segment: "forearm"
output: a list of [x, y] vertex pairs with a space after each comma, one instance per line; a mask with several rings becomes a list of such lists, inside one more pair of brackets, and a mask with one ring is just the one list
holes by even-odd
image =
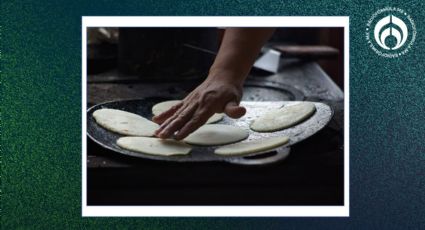
[[242, 116], [246, 113], [246, 109], [239, 105], [242, 95], [242, 85], [261, 48], [274, 31], [274, 29], [268, 28], [234, 28], [226, 30], [223, 41], [213, 65], [210, 69], [209, 75], [206, 80], [187, 96], [182, 102], [165, 112], [153, 118], [153, 120], [161, 125], [159, 129], [154, 134], [161, 138], [168, 138], [175, 133], [176, 140], [181, 140], [201, 126], [215, 113], [225, 112], [230, 118], [238, 118]]
[[275, 30], [275, 28], [230, 28], [225, 31], [222, 43], [217, 56], [209, 72], [209, 78], [226, 78], [220, 80], [229, 80], [235, 83], [242, 85], [262, 47], [267, 40], [268, 40]]

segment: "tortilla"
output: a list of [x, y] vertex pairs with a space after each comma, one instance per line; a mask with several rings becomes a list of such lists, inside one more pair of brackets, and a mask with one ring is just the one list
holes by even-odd
[[189, 154], [191, 150], [191, 146], [183, 142], [178, 141], [171, 139], [163, 139], [147, 137], [122, 137], [117, 140], [117, 145], [125, 149], [132, 151], [153, 155], [163, 156], [184, 155]]
[[202, 126], [183, 140], [184, 141], [190, 144], [200, 145], [207, 146], [219, 145], [228, 144], [240, 141], [247, 138], [249, 134], [248, 131], [240, 128], [228, 125], [218, 124], [210, 124]]
[[228, 156], [241, 155], [265, 151], [276, 148], [280, 146], [284, 145], [289, 142], [289, 138], [285, 136], [278, 136], [280, 137], [275, 137], [264, 139], [260, 139], [247, 142], [242, 142], [224, 146], [217, 148], [214, 152], [215, 154]]
[[[152, 114], [155, 116], [157, 116], [164, 112], [168, 110], [172, 107], [182, 101], [180, 100], [169, 100], [171, 101], [166, 101], [155, 104], [152, 108]], [[210, 117], [206, 122], [206, 124], [214, 123], [219, 121], [223, 119], [224, 115], [223, 113], [216, 113]]]
[[262, 115], [253, 122], [250, 126], [251, 129], [258, 132], [267, 132], [278, 131], [287, 128], [291, 127], [298, 124], [312, 116], [316, 110], [314, 103], [310, 102], [302, 102], [292, 105], [288, 105], [278, 109], [274, 109]]
[[136, 114], [120, 110], [112, 109], [100, 109], [93, 112], [93, 117], [98, 124], [106, 129], [120, 134], [132, 136], [153, 136], [155, 131], [159, 128], [159, 125], [143, 117]]

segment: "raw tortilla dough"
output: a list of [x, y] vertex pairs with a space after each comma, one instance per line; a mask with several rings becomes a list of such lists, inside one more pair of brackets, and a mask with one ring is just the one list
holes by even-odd
[[[171, 101], [166, 101], [155, 104], [152, 108], [152, 114], [156, 116], [166, 111], [172, 107], [182, 101], [178, 100], [169, 100]], [[214, 123], [220, 121], [224, 117], [223, 113], [216, 113], [207, 120], [206, 124]]]
[[285, 106], [281, 108], [272, 110], [264, 114], [257, 119], [251, 124], [250, 128], [255, 131], [262, 132], [268, 132], [281, 130], [295, 125], [307, 119], [315, 113], [316, 109], [314, 103], [310, 102], [301, 102], [296, 104], [292, 105]]
[[190, 144], [209, 146], [216, 145], [220, 145], [232, 143], [240, 141], [247, 138], [249, 134], [248, 131], [240, 128], [228, 125], [218, 124], [211, 124], [202, 126], [194, 132], [184, 139], [184, 141]]
[[97, 123], [103, 127], [109, 130], [120, 134], [132, 136], [153, 136], [155, 131], [159, 128], [159, 125], [143, 117], [136, 114], [120, 110], [112, 109], [99, 109], [94, 112], [93, 116]]
[[145, 137], [122, 137], [117, 140], [117, 145], [127, 150], [139, 152], [152, 155], [166, 156], [179, 155], [185, 155], [189, 154], [191, 150], [191, 146], [185, 143], [171, 139], [165, 139], [165, 140], [157, 138]]
[[229, 145], [217, 148], [214, 152], [215, 154], [222, 155], [232, 156], [235, 155], [240, 155], [259, 152], [269, 150], [283, 145], [289, 142], [289, 138], [285, 136], [278, 136], [280, 137], [275, 137], [264, 139], [260, 139], [252, 141], [246, 142], [242, 142]]

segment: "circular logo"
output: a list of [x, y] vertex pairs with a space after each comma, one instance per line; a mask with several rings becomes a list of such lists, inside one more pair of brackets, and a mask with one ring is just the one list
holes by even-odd
[[366, 31], [366, 38], [369, 45], [378, 55], [389, 58], [395, 58], [405, 54], [410, 50], [416, 38], [416, 27], [412, 18], [402, 9], [391, 7], [387, 7], [376, 11], [368, 21]]

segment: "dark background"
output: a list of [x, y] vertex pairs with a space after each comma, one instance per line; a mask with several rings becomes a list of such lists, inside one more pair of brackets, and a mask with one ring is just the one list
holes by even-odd
[[[425, 2], [419, 1], [379, 1], [363, 4], [359, 1], [341, 2], [327, 1], [315, 2], [307, 1], [286, 3], [278, 1], [248, 1], [241, 3], [233, 1], [182, 1], [177, 4], [166, 1], [92, 1], [88, 2], [42, 1], [1, 1], [1, 56], [1, 109], [2, 113], [1, 132], [1, 184], [1, 216], [3, 229], [88, 228], [148, 228], [177, 229], [202, 228], [215, 229], [232, 228], [236, 229], [281, 228], [323, 229], [336, 228], [353, 229], [366, 228], [395, 229], [420, 229], [424, 224], [424, 189], [425, 135], [423, 131], [424, 121], [425, 87], [423, 61], [425, 57], [422, 50], [425, 44], [423, 37], [425, 18], [423, 12]], [[81, 218], [81, 19], [82, 15], [277, 15], [323, 15], [350, 15], [350, 218]], [[387, 59], [376, 55], [367, 45], [365, 31], [367, 21], [374, 12], [386, 6], [397, 6], [407, 11], [415, 21], [417, 28], [417, 40], [408, 54], [395, 59]]]

